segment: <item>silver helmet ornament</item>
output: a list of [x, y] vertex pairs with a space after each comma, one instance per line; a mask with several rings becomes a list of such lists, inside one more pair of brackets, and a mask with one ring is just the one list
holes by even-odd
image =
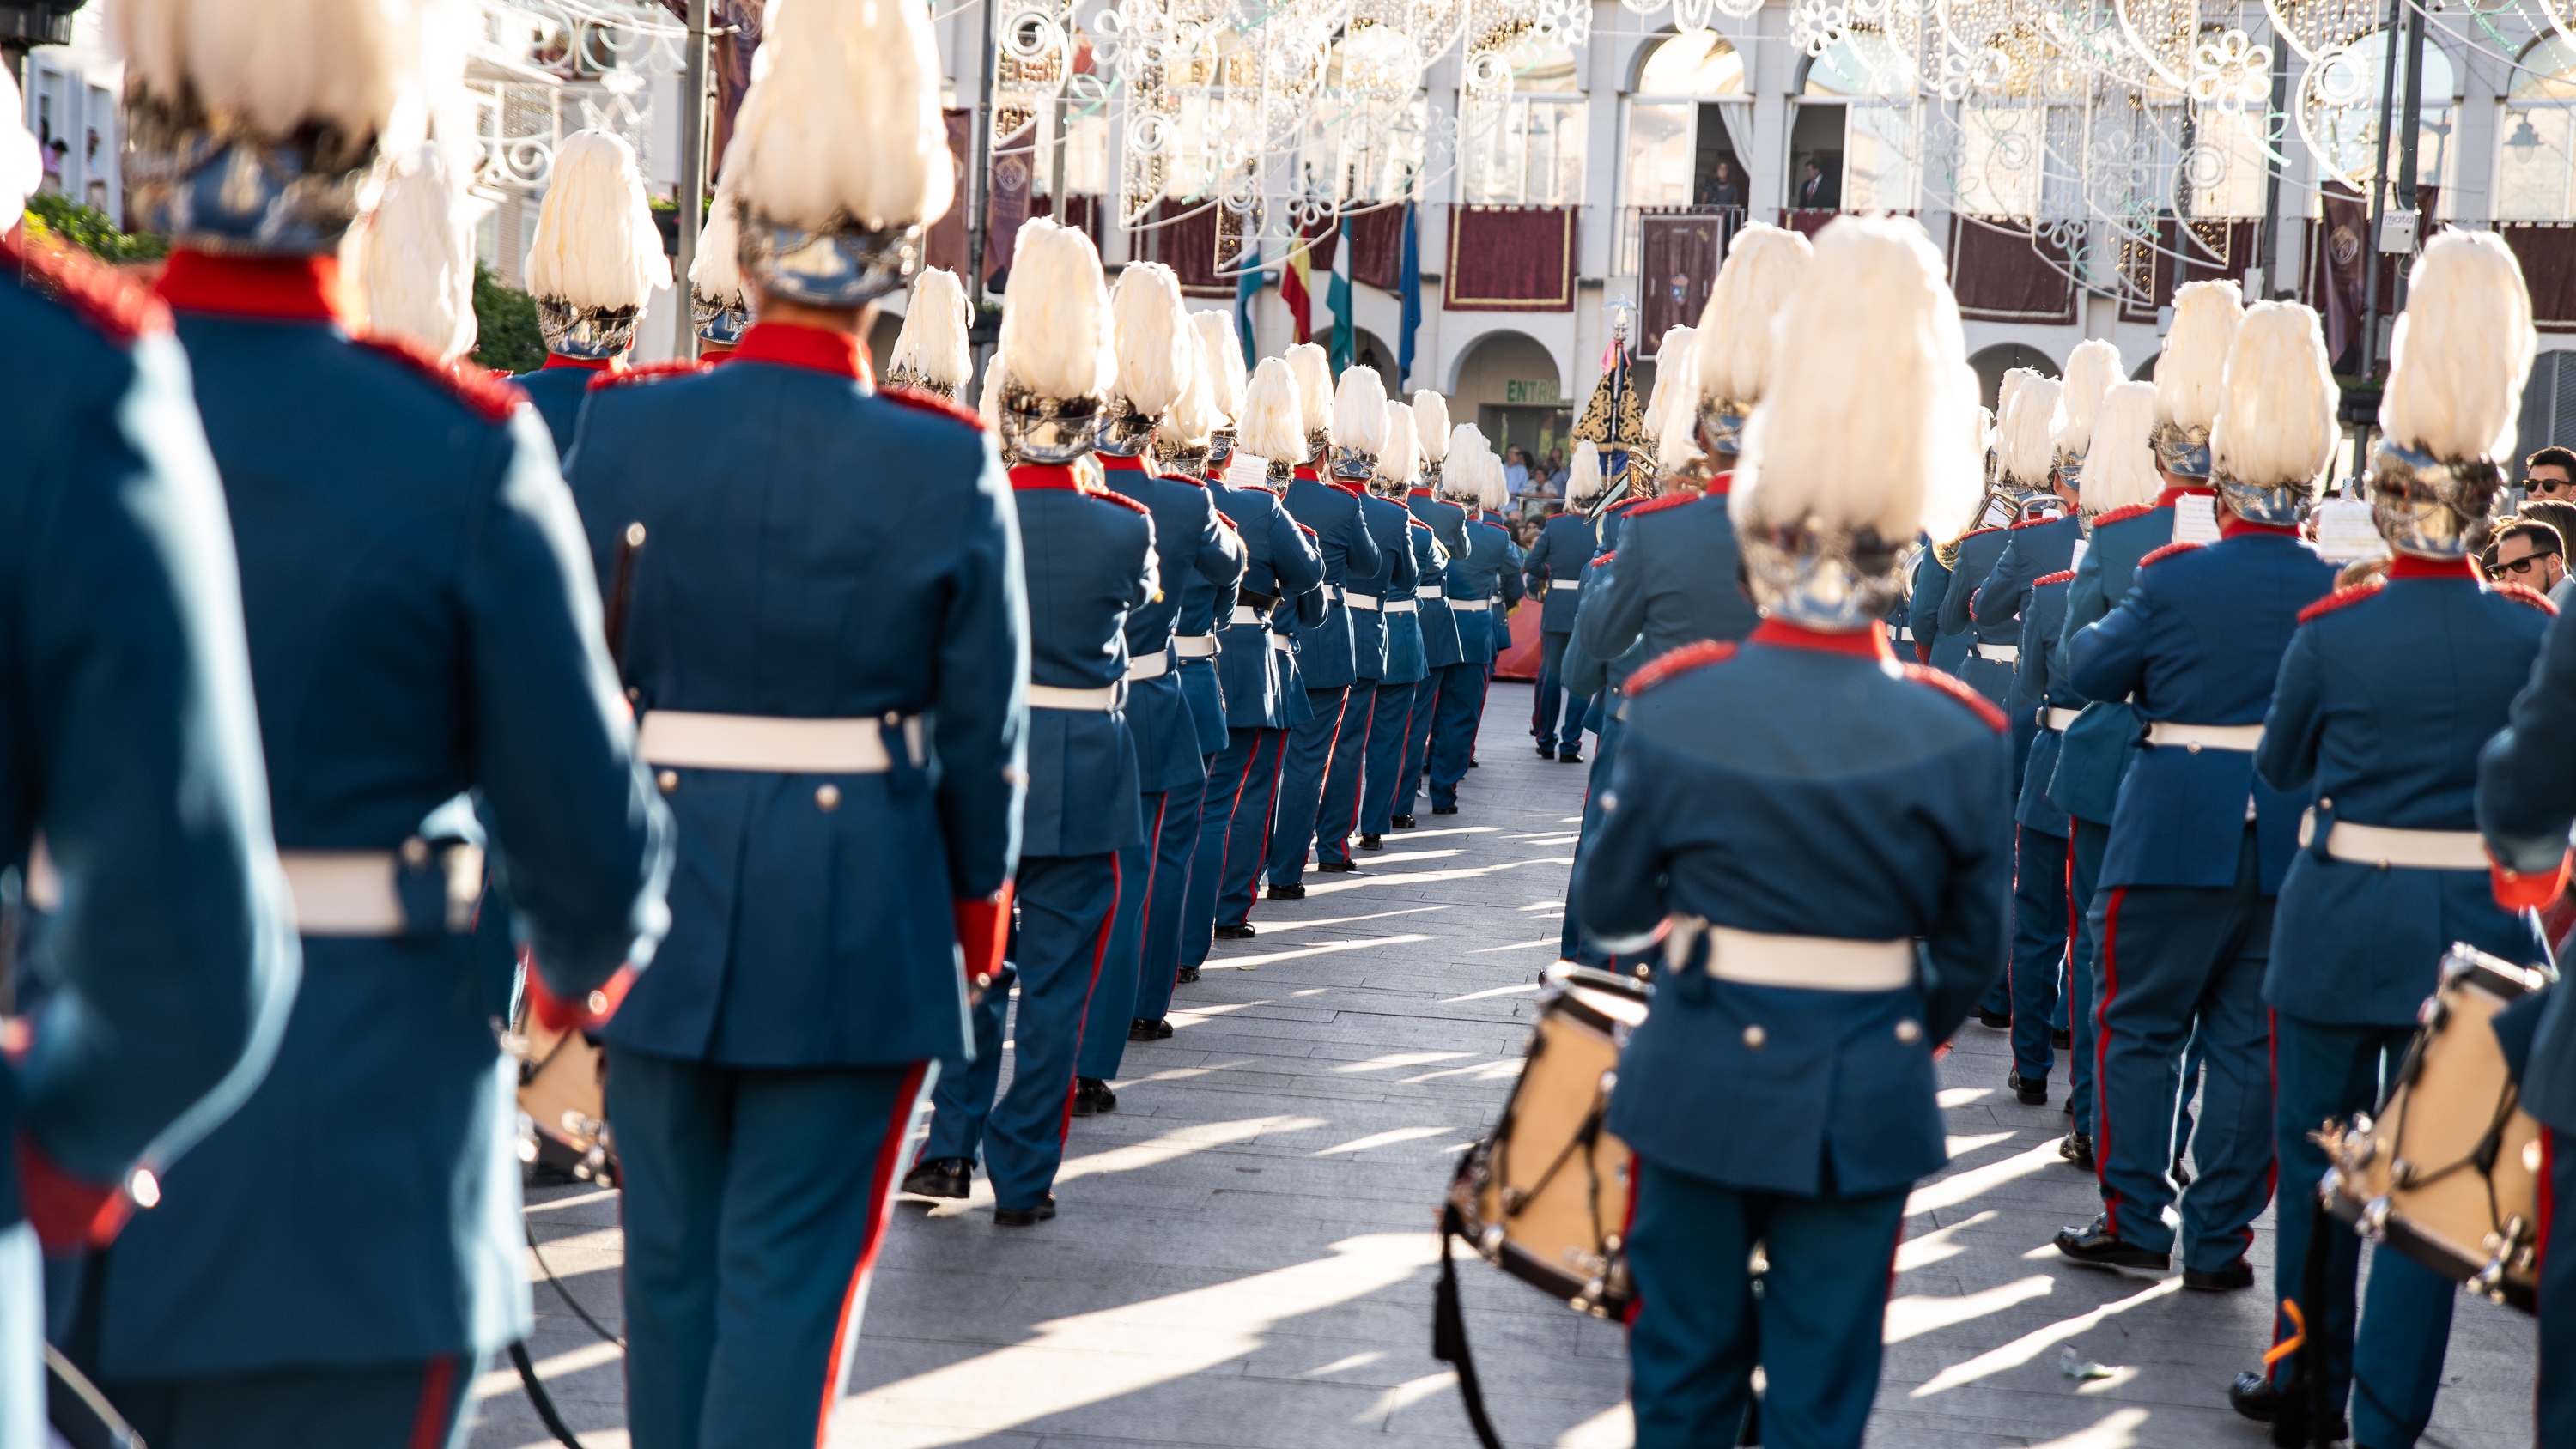
[[2457, 560], [2467, 555], [2469, 527], [2488, 515], [2506, 480], [2499, 463], [2515, 438], [2518, 404], [2535, 355], [2536, 337], [2527, 289], [2514, 253], [2493, 233], [2452, 230], [2429, 241], [2409, 272], [2408, 304], [2392, 337], [2392, 372], [2379, 410], [2382, 439], [2371, 460], [2370, 494], [2375, 525], [2394, 551], [2428, 560]]
[[2271, 527], [2293, 527], [2304, 520], [2312, 506], [2316, 481], [2330, 463], [2340, 435], [2335, 416], [2338, 397], [2316, 312], [2295, 303], [2259, 302], [2244, 312], [2224, 367], [2224, 400], [2210, 430], [2211, 478], [2222, 503], [2240, 519]]
[[1111, 309], [1096, 250], [1085, 233], [1038, 218], [1027, 222], [1019, 233], [1001, 327], [1000, 353], [1009, 359], [996, 420], [1003, 442], [1021, 461], [1045, 465], [1068, 464], [1093, 450], [1117, 374]]

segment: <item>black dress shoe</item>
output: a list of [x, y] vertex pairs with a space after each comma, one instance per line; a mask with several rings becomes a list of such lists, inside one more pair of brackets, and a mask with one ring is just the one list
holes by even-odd
[[1480, 763], [1472, 758], [1468, 763], [1467, 768], [1471, 769], [1480, 768]]
[[2017, 1101], [2022, 1104], [2036, 1106], [2044, 1105], [2047, 1099], [2047, 1079], [2043, 1077], [2035, 1081], [2023, 1078], [2016, 1070], [2008, 1073], [2007, 1086], [2015, 1093]]
[[[1176, 984], [1192, 984], [1201, 980], [1201, 968], [1184, 966], [1176, 973]], [[1251, 929], [1247, 926], [1239, 929], [1243, 936], [1248, 937], [1252, 934]]]
[[1306, 892], [1305, 887], [1300, 883], [1274, 883], [1268, 886], [1267, 898], [1274, 901], [1290, 901], [1304, 899]]
[[1537, 755], [1542, 758], [1554, 758], [1556, 754], [1555, 748], [1550, 744], [1542, 743], [1537, 746]]
[[1354, 861], [1340, 861], [1338, 862], [1319, 862], [1315, 869], [1320, 873], [1356, 873], [1359, 869]]
[[2050, 1038], [2052, 1046], [2057, 1050], [2062, 1051], [2071, 1050], [2072, 1043], [2071, 1032], [2065, 1029], [2053, 1029]]
[[1154, 1040], [1163, 1040], [1171, 1038], [1174, 1034], [1174, 1028], [1168, 1018], [1156, 1018], [1148, 1020], [1147, 1024], [1152, 1030]]
[[2127, 1272], [2146, 1272], [2161, 1274], [2170, 1269], [2170, 1254], [2137, 1247], [2109, 1232], [2103, 1219], [2099, 1218], [2084, 1228], [2062, 1228], [2053, 1239], [2054, 1245], [2067, 1259], [2080, 1264]]
[[1555, 757], [1558, 763], [1580, 763], [1584, 760], [1579, 750], [1570, 749], [1560, 751]]
[[[1132, 1042], [1147, 1042], [1160, 1039], [1156, 1029], [1158, 1024], [1156, 1019], [1132, 1018], [1127, 1039]], [[1168, 1034], [1168, 1026], [1164, 1023], [1164, 1030], [1161, 1034]]]
[[2059, 1152], [2061, 1158], [2089, 1172], [2096, 1168], [2092, 1138], [2089, 1134], [2071, 1131], [2060, 1141]]
[[[1217, 926], [1214, 931], [1215, 938], [1221, 940], [1252, 939], [1256, 937], [1256, 930], [1249, 922], [1238, 924]], [[1194, 973], [1180, 979], [1184, 980], [1195, 979]]]
[[1435, 816], [1446, 815], [1455, 815], [1459, 813], [1459, 807], [1454, 806], [1446, 807], [1433, 806], [1432, 812]]
[[964, 1199], [970, 1195], [972, 1169], [970, 1160], [962, 1158], [943, 1158], [923, 1161], [906, 1174], [901, 1183], [902, 1193], [918, 1196], [947, 1199]]
[[1057, 1217], [1056, 1201], [1050, 1193], [1040, 1204], [1032, 1208], [996, 1208], [994, 1216], [995, 1225], [999, 1227], [1030, 1227]]
[[1417, 828], [1417, 818], [1411, 814], [1394, 815], [1390, 821], [1392, 828], [1398, 830], [1411, 830]]
[[1359, 839], [1357, 848], [1374, 851], [1384, 849], [1381, 835], [1373, 833], [1363, 833]]
[[2008, 1013], [1993, 1013], [1981, 1009], [1975, 1014], [1980, 1024], [1991, 1029], [2008, 1030], [2012, 1019]]
[[1079, 1117], [1090, 1116], [1115, 1111], [1117, 1097], [1103, 1078], [1077, 1078], [1072, 1114]]
[[2242, 1416], [2255, 1422], [2268, 1424], [2274, 1422], [2278, 1415], [2281, 1397], [2278, 1387], [2262, 1371], [2244, 1371], [2236, 1374], [2228, 1389], [2227, 1396], [2230, 1406]]
[[2215, 1292], [2237, 1291], [2251, 1288], [2254, 1283], [2254, 1270], [2246, 1258], [2240, 1257], [2230, 1264], [2218, 1270], [2203, 1270], [2186, 1267], [2183, 1274], [2183, 1286], [2187, 1289]]

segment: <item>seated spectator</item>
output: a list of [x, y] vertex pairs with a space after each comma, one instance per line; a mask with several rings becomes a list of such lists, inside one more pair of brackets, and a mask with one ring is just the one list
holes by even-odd
[[2576, 450], [2554, 445], [2537, 450], [2526, 461], [2524, 485], [2527, 497], [2534, 500], [2576, 502]]
[[2516, 584], [2547, 594], [2566, 577], [2563, 540], [2557, 528], [2536, 519], [2516, 517], [2496, 529], [2488, 575], [2496, 583]]

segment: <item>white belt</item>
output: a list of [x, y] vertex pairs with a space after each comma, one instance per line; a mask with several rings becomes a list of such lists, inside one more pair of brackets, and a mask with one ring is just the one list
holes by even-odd
[[[887, 772], [893, 763], [883, 737], [883, 725], [899, 718], [788, 718], [651, 710], [639, 728], [637, 753], [649, 763], [665, 766], [790, 773], [866, 774]], [[916, 765], [924, 761], [920, 717], [900, 717], [907, 753]]]
[[1895, 642], [1912, 642], [1914, 637], [1909, 627], [1900, 625], [1895, 628], [1893, 638]]
[[2151, 746], [2180, 746], [2196, 753], [2204, 748], [2249, 753], [2259, 749], [2264, 729], [2259, 724], [2235, 726], [2196, 725], [2159, 721], [2149, 723], [2146, 741]]
[[1237, 605], [1231, 617], [1230, 624], [1238, 626], [1252, 626], [1266, 624], [1266, 620], [1260, 611], [1246, 606]]
[[1913, 984], [1917, 955], [1912, 940], [1874, 941], [1754, 933], [1716, 925], [1698, 917], [1677, 914], [1671, 917], [1665, 947], [1666, 961], [1676, 972], [1686, 968], [1695, 943], [1704, 936], [1710, 941], [1706, 971], [1715, 978], [1746, 984], [1850, 992], [1895, 990]]
[[[1173, 641], [1174, 652], [1182, 659], [1212, 657], [1218, 653], [1217, 641], [1213, 634], [1197, 635], [1176, 635]], [[1250, 622], [1259, 622], [1257, 614]]]
[[2018, 645], [1977, 643], [1974, 648], [1979, 658], [1995, 662], [2018, 663]]
[[1551, 590], [1573, 590], [1581, 588], [1581, 580], [1551, 580], [1549, 586]]
[[1065, 688], [1031, 684], [1028, 690], [1028, 702], [1031, 707], [1069, 711], [1104, 712], [1119, 709], [1123, 690], [1117, 685], [1098, 688]]
[[1342, 590], [1337, 586], [1326, 583], [1319, 586], [1322, 597], [1327, 603], [1332, 602], [1342, 597]]
[[2041, 727], [2062, 732], [2080, 716], [2080, 710], [2042, 706], [2040, 714]]
[[1374, 612], [1380, 610], [1380, 600], [1376, 597], [1345, 591], [1341, 600], [1350, 608]]
[[[2485, 871], [2489, 863], [2481, 835], [2475, 831], [2422, 830], [2372, 826], [2338, 821], [2330, 829], [2326, 852], [2337, 860], [2380, 866], [2435, 870]], [[2302, 815], [2298, 838], [2301, 848], [2309, 847], [2313, 838], [2313, 810]]]
[[1269, 636], [1270, 647], [1277, 652], [1291, 652], [1294, 644], [1293, 636], [1272, 632]]
[[1445, 588], [1441, 585], [1424, 585], [1417, 587], [1416, 598], [1423, 600], [1436, 600], [1445, 599]]
[[1400, 614], [1409, 615], [1418, 613], [1418, 602], [1412, 598], [1384, 603], [1383, 612], [1392, 615]]
[[[398, 854], [391, 850], [278, 852], [299, 935], [326, 937], [391, 937], [406, 934], [408, 919], [397, 886]], [[446, 873], [446, 929], [460, 933], [471, 928], [483, 888], [483, 851], [477, 846], [459, 844], [448, 847], [439, 863]], [[34, 843], [27, 872], [26, 899], [29, 906], [42, 912], [60, 909], [62, 884], [41, 836]], [[428, 842], [416, 839], [405, 844], [401, 856], [426, 867], [430, 862]]]
[[1161, 651], [1147, 655], [1131, 657], [1123, 680], [1129, 682], [1143, 681], [1162, 677], [1170, 670], [1169, 656]]

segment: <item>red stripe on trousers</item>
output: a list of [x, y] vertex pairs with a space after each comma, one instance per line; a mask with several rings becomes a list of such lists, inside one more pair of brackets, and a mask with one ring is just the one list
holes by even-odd
[[2109, 1039], [2106, 1011], [2117, 995], [2116, 938], [2116, 919], [2125, 897], [2126, 887], [2114, 888], [2106, 905], [2105, 922], [2096, 950], [2103, 969], [2104, 989], [2097, 1003], [2096, 1076], [2097, 1103], [2095, 1145], [2097, 1183], [2103, 1187], [2106, 1225], [2114, 1237], [2119, 1236], [2117, 1191], [2107, 1184], [2107, 1163], [2109, 1159], [2107, 1046]]
[[442, 1449], [450, 1437], [450, 1419], [455, 1369], [454, 1357], [442, 1355], [429, 1360], [424, 1374], [422, 1391], [409, 1441], [410, 1449]]
[[1154, 884], [1158, 871], [1159, 839], [1164, 826], [1168, 802], [1168, 791], [1159, 797], [1155, 825], [1148, 837], [1146, 857], [1148, 872], [1144, 898], [1140, 905], [1137, 966], [1140, 988], [1142, 983], [1141, 973]]
[[[1642, 1189], [1643, 1161], [1632, 1152], [1629, 1164], [1629, 1193], [1621, 1228], [1622, 1242], [1633, 1242], [1633, 1226]], [[1632, 1296], [1622, 1320], [1623, 1326], [1632, 1326], [1642, 1310], [1644, 1299], [1642, 1289], [1634, 1287], [1634, 1278], [1631, 1274]]]
[[[1256, 735], [1256, 740], [1248, 751], [1244, 769], [1230, 801], [1227, 813], [1227, 828], [1221, 834], [1220, 867], [1216, 877], [1220, 893], [1226, 876], [1226, 866], [1230, 862], [1231, 822], [1235, 812], [1241, 808], [1245, 791], [1258, 757], [1260, 740]], [[1259, 890], [1258, 867], [1253, 888], [1256, 896]], [[1262, 833], [1265, 846], [1268, 833], [1266, 828]]]
[[[1373, 686], [1368, 717], [1364, 722], [1358, 750], [1358, 764], [1353, 773], [1351, 814], [1354, 826], [1358, 825], [1363, 803], [1367, 759], [1370, 737], [1373, 730], [1375, 706], [1379, 691]], [[1349, 855], [1349, 836], [1347, 832], [1338, 843], [1345, 857]], [[1319, 839], [1316, 853], [1320, 862], [1321, 854]], [[1331, 762], [1328, 755], [1327, 773]], [[1348, 718], [1346, 706], [1344, 718]]]
[[1075, 1025], [1077, 1048], [1074, 1075], [1068, 1079], [1059, 1133], [1060, 1145], [1069, 1138], [1069, 1128], [1079, 1081], [1079, 1039], [1087, 1024], [1088, 1006], [1096, 985], [1116, 914], [1121, 875], [1116, 856], [1113, 852], [1110, 857], [1113, 876], [1113, 889], [1109, 912], [1104, 917], [1095, 938], [1095, 948], [1090, 979], [1086, 989], [1084, 1008]]
[[836, 1322], [818, 1418], [815, 1442], [818, 1449], [824, 1444], [832, 1408], [840, 1396], [847, 1357], [846, 1346], [855, 1326], [853, 1319], [865, 1295], [865, 1289], [884, 1238], [893, 1198], [890, 1189], [912, 1117], [919, 1106], [929, 1063], [913, 1063], [903, 1079], [886, 1132], [880, 1144], [869, 1187], [867, 1229]]
[[1267, 848], [1276, 824], [1277, 793], [1284, 768], [1284, 750], [1289, 731], [1277, 731], [1278, 746], [1275, 752], [1269, 794], [1271, 819], [1260, 830], [1260, 852], [1257, 856], [1249, 900], [1247, 902], [1244, 920], [1248, 921], [1250, 905], [1260, 899], [1267, 865]]
[[[2063, 958], [2065, 965], [2062, 999], [2071, 1005], [2074, 974], [2077, 968], [2074, 949], [2079, 923], [2073, 886], [2073, 871], [2075, 852], [2076, 824], [2071, 816], [2067, 839], [2069, 850], [2064, 871], [2065, 897], [2067, 904], [2068, 927], [2067, 942]], [[2070, 1063], [2070, 1090], [2072, 1073]]]

